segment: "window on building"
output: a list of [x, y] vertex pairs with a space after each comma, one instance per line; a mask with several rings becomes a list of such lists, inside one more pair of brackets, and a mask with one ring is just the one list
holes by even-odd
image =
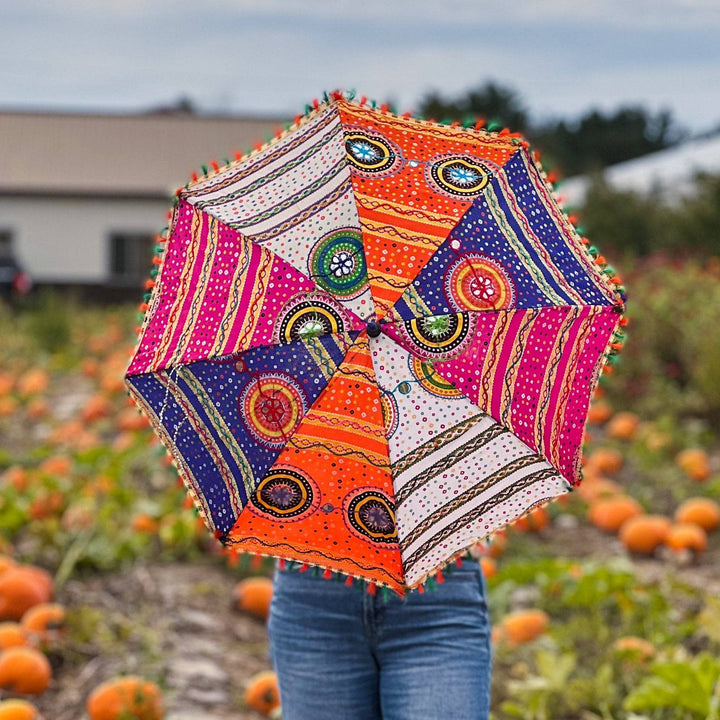
[[13, 234], [11, 230], [6, 228], [0, 228], [0, 259], [7, 259], [13, 257]]
[[117, 233], [110, 234], [110, 278], [112, 283], [133, 285], [142, 283], [148, 277], [152, 264], [152, 259], [154, 251], [155, 238], [153, 234], [137, 233]]

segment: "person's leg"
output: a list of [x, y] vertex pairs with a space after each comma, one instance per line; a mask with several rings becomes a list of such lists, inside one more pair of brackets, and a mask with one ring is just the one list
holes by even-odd
[[276, 572], [275, 585], [268, 626], [273, 664], [278, 677], [283, 720], [380, 720], [377, 664], [370, 651], [365, 633], [363, 589], [356, 587], [347, 587], [341, 582], [316, 577], [309, 571], [304, 573], [292, 572]]
[[383, 720], [455, 720], [487, 720], [489, 713], [491, 664], [490, 631], [482, 574], [477, 562], [466, 561], [445, 578], [445, 582], [421, 595], [417, 590], [409, 593], [405, 600], [394, 598], [376, 606], [378, 633], [377, 655], [380, 665], [380, 698]]

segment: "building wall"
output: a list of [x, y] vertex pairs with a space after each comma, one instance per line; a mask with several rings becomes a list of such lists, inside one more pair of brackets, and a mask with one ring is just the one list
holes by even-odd
[[0, 196], [0, 231], [7, 229], [12, 232], [14, 255], [36, 283], [67, 284], [105, 284], [109, 282], [110, 264], [110, 235], [115, 232], [123, 232], [156, 235], [167, 223], [167, 212], [171, 205], [170, 200], [156, 200], [99, 198]]

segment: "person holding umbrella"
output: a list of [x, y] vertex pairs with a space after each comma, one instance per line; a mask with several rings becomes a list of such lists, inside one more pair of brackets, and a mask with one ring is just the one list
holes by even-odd
[[581, 448], [588, 405], [602, 369], [621, 344], [625, 296], [618, 277], [579, 234], [557, 204], [553, 190], [526, 141], [512, 133], [397, 116], [384, 107], [339, 91], [313, 103], [274, 139], [222, 166], [214, 162], [179, 191], [126, 383], [169, 450], [207, 527], [231, 550], [280, 557], [269, 627], [285, 720], [486, 718], [489, 712], [490, 634], [483, 580], [477, 563], [460, 559], [467, 549], [538, 505], [569, 491], [581, 479]]

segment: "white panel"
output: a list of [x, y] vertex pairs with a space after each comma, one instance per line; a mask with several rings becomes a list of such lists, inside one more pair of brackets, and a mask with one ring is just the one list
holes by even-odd
[[103, 283], [109, 280], [109, 237], [114, 232], [145, 233], [156, 235], [167, 223], [167, 212], [171, 205], [170, 200], [125, 200], [121, 199], [0, 197], [0, 227], [13, 231], [13, 245], [17, 259], [35, 282], [58, 283]]

